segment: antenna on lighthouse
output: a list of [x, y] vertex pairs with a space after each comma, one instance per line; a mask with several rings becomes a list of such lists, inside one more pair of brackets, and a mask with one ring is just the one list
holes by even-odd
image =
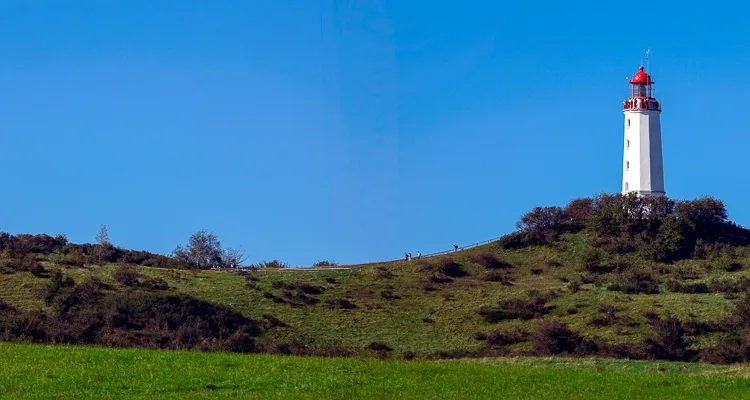
[[648, 48], [646, 52], [646, 72], [650, 71], [649, 70], [649, 62], [650, 48]]

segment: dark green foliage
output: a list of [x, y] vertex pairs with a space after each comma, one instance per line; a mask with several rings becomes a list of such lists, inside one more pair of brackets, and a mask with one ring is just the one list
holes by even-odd
[[346, 299], [343, 299], [339, 298], [337, 299], [331, 299], [326, 301], [326, 304], [332, 309], [338, 309], [345, 310], [357, 308], [356, 304], [355, 304], [350, 301]]
[[396, 276], [391, 270], [384, 266], [378, 266], [376, 270], [379, 277], [383, 279], [391, 279], [395, 277]]
[[153, 290], [169, 290], [169, 285], [165, 280], [161, 278], [148, 278], [138, 283], [141, 287]]
[[450, 256], [443, 256], [436, 259], [433, 264], [436, 272], [439, 274], [442, 274], [448, 277], [456, 278], [466, 276], [467, 274], [460, 264], [456, 263]]
[[381, 297], [387, 300], [399, 299], [400, 297], [394, 294], [393, 293], [392, 291], [388, 290], [385, 290], [381, 291]]
[[708, 293], [711, 291], [708, 286], [704, 282], [687, 283], [683, 283], [675, 279], [671, 279], [666, 282], [666, 285], [669, 291], [677, 293], [686, 293], [693, 294]]
[[137, 269], [134, 266], [126, 264], [121, 264], [116, 267], [113, 276], [116, 281], [124, 286], [133, 286], [138, 284], [138, 280], [141, 276]]
[[511, 278], [509, 274], [498, 271], [488, 271], [484, 276], [484, 281], [498, 282], [504, 285], [509, 286], [513, 284]]
[[644, 342], [646, 353], [657, 359], [661, 359], [675, 361], [688, 361], [693, 359], [696, 355], [696, 353], [688, 349], [691, 343], [686, 337], [686, 332], [681, 322], [675, 316], [667, 316], [666, 318], [657, 320], [654, 325], [655, 334], [647, 338]]
[[570, 202], [563, 210], [565, 218], [570, 222], [578, 224], [585, 225], [594, 213], [594, 203], [592, 198], [579, 198]]
[[565, 219], [565, 212], [559, 207], [537, 207], [522, 216], [520, 220], [516, 223], [516, 227], [521, 231], [525, 232], [532, 240], [540, 244], [544, 244], [554, 242], [560, 233], [560, 228]]
[[259, 263], [256, 267], [257, 268], [269, 268], [278, 269], [287, 268], [290, 266], [289, 265], [285, 263], [278, 260], [274, 260], [270, 261], [263, 261]]
[[326, 260], [320, 260], [322, 261], [318, 261], [312, 265], [315, 267], [335, 267], [339, 265], [335, 262], [330, 261]]
[[255, 339], [261, 333], [256, 323], [227, 308], [200, 301], [185, 295], [170, 296], [151, 291], [131, 290], [110, 293], [100, 280], [93, 278], [78, 286], [73, 286], [55, 273], [50, 286], [58, 287], [50, 302], [53, 306], [54, 315], [38, 312], [23, 312], [16, 310], [0, 310], [0, 340], [21, 340], [43, 343], [92, 344], [109, 346], [178, 349], [196, 349], [245, 352], [255, 351]]
[[392, 351], [394, 349], [392, 348], [386, 344], [381, 342], [371, 342], [367, 347], [367, 349], [377, 352], [380, 358], [387, 358], [388, 352]]
[[471, 262], [475, 263], [490, 269], [502, 269], [513, 268], [512, 264], [505, 261], [501, 260], [494, 254], [490, 252], [479, 252], [477, 253], [471, 253], [468, 257]]
[[583, 338], [577, 333], [571, 330], [566, 324], [556, 320], [548, 320], [543, 323], [541, 327], [532, 337], [532, 347], [536, 355], [583, 355], [594, 354], [599, 350], [596, 344]]
[[659, 282], [651, 273], [640, 269], [633, 269], [620, 275], [619, 280], [609, 286], [609, 290], [618, 291], [630, 294], [654, 294], [659, 293]]
[[496, 348], [523, 342], [528, 338], [529, 334], [524, 330], [516, 328], [511, 330], [503, 331], [497, 330], [487, 333], [488, 334], [477, 335], [477, 340], [484, 340], [489, 348]]
[[525, 320], [542, 317], [552, 309], [545, 304], [553, 298], [552, 293], [542, 294], [536, 291], [529, 291], [528, 298], [509, 298], [500, 300], [496, 306], [483, 306], [478, 310], [478, 314], [488, 323], [496, 323], [504, 320], [521, 319]]

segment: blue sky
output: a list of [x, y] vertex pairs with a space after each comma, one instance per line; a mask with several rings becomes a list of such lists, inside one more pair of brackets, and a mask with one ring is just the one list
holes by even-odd
[[620, 190], [622, 154], [622, 100], [628, 95], [625, 77], [635, 73], [647, 47], [652, 49], [650, 67], [664, 111], [662, 116], [666, 192], [673, 198], [691, 198], [709, 193], [726, 201], [732, 220], [750, 226], [750, 182], [746, 158], [749, 147], [750, 35], [746, 4], [660, 3], [558, 2], [341, 1], [325, 0], [183, 1], [4, 0], [0, 2], [0, 145], [4, 168], [1, 190], [0, 231], [65, 234], [75, 242], [92, 242], [100, 224], [107, 224], [114, 244], [166, 254], [200, 228], [215, 232], [225, 246], [243, 246], [251, 261], [277, 258], [299, 266], [325, 258], [343, 263], [398, 258], [406, 251], [428, 253], [509, 233], [521, 213], [538, 205], [562, 205], [573, 198]]

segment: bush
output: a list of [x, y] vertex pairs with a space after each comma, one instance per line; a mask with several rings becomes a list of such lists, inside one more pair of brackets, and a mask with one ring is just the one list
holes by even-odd
[[400, 297], [392, 293], [392, 292], [388, 290], [384, 290], [382, 291], [381, 292], [381, 297], [387, 300], [399, 299]]
[[532, 347], [535, 354], [540, 356], [555, 355], [582, 355], [595, 354], [599, 348], [592, 342], [585, 340], [577, 333], [568, 328], [566, 324], [556, 320], [550, 320], [544, 322], [541, 327], [532, 337]]
[[492, 282], [498, 282], [504, 285], [511, 286], [512, 282], [508, 274], [502, 273], [498, 271], [490, 271], [484, 275], [484, 280]]
[[463, 269], [461, 265], [457, 263], [449, 256], [443, 256], [436, 259], [433, 265], [437, 273], [442, 274], [449, 277], [456, 278], [462, 277], [467, 275], [467, 272]]
[[441, 284], [442, 283], [449, 283], [453, 281], [453, 279], [448, 277], [444, 274], [440, 273], [435, 273], [430, 277], [430, 281], [432, 282]]
[[731, 364], [747, 362], [750, 351], [745, 338], [733, 332], [722, 336], [714, 347], [703, 350], [700, 354], [700, 361], [718, 364]]
[[312, 267], [335, 267], [339, 265], [335, 262], [330, 261], [326, 260], [321, 260], [323, 261], [318, 261], [312, 265], [314, 266]]
[[169, 290], [169, 285], [165, 280], [161, 278], [148, 278], [139, 283], [139, 286], [150, 289], [155, 290]]
[[528, 332], [517, 328], [506, 331], [502, 331], [496, 330], [484, 335], [484, 339], [489, 347], [494, 348], [500, 347], [523, 342], [528, 336]]
[[621, 275], [618, 282], [613, 283], [609, 286], [609, 290], [618, 291], [630, 294], [655, 294], [659, 293], [659, 282], [648, 272], [641, 270], [631, 270]]
[[478, 264], [486, 268], [493, 269], [502, 269], [513, 268], [512, 264], [502, 260], [498, 259], [493, 253], [487, 252], [480, 252], [478, 253], [473, 253], [468, 256], [469, 260], [474, 263]]
[[539, 318], [548, 313], [552, 309], [545, 305], [551, 299], [551, 295], [543, 295], [537, 292], [531, 291], [528, 299], [518, 298], [513, 298], [503, 299], [499, 301], [497, 306], [483, 306], [478, 310], [478, 314], [488, 323], [496, 323], [505, 320], [520, 319], [529, 320], [527, 319]]
[[378, 276], [379, 277], [383, 279], [391, 279], [395, 277], [396, 275], [390, 270], [386, 267], [384, 266], [380, 266], [376, 268], [376, 269]]
[[542, 244], [550, 243], [556, 239], [558, 232], [557, 230], [565, 219], [565, 215], [563, 211], [560, 207], [535, 207], [533, 210], [523, 215], [520, 220], [516, 223], [516, 227], [520, 230], [525, 232], [536, 241]]
[[682, 283], [674, 279], [671, 279], [666, 282], [666, 285], [669, 291], [677, 293], [684, 293], [693, 294], [710, 293], [709, 286], [702, 282], [688, 283]]
[[594, 210], [594, 203], [592, 198], [580, 198], [572, 201], [564, 208], [564, 212], [565, 218], [571, 222], [579, 224], [585, 224], [593, 214]]
[[260, 262], [257, 266], [257, 268], [271, 268], [278, 269], [289, 268], [289, 265], [285, 263], [278, 260], [273, 260], [271, 261], [264, 261]]
[[345, 310], [357, 308], [356, 304], [353, 303], [348, 300], [338, 298], [340, 299], [331, 299], [326, 301], [327, 305], [328, 304], [331, 309], [338, 309]]
[[655, 358], [674, 361], [691, 361], [695, 356], [694, 352], [687, 350], [691, 343], [686, 339], [685, 330], [681, 322], [676, 317], [668, 316], [666, 318], [657, 320], [654, 325], [655, 334], [644, 340], [644, 345], [646, 353]]
[[137, 284], [140, 277], [141, 276], [136, 267], [131, 265], [123, 264], [119, 264], [116, 268], [113, 274], [113, 278], [119, 283], [124, 286], [133, 286]]

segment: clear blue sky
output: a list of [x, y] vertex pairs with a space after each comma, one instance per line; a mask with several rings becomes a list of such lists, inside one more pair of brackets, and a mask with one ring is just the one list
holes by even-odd
[[65, 234], [74, 242], [92, 242], [100, 224], [107, 224], [115, 245], [167, 253], [201, 227], [215, 232], [225, 246], [243, 246], [252, 261], [277, 258], [299, 266], [325, 258], [343, 263], [398, 258], [406, 251], [428, 253], [509, 233], [521, 213], [537, 205], [561, 205], [576, 197], [621, 190], [623, 100], [627, 94], [626, 77], [635, 73], [646, 48], [652, 48], [650, 67], [664, 111], [662, 116], [666, 191], [673, 198], [690, 198], [709, 193], [726, 201], [732, 219], [750, 226], [750, 183], [747, 160], [750, 135], [750, 9], [745, 3], [618, 2], [301, 1], [297, 0], [207, 1], [3, 0], [0, 4], [0, 148], [4, 170], [1, 182], [0, 231]]

